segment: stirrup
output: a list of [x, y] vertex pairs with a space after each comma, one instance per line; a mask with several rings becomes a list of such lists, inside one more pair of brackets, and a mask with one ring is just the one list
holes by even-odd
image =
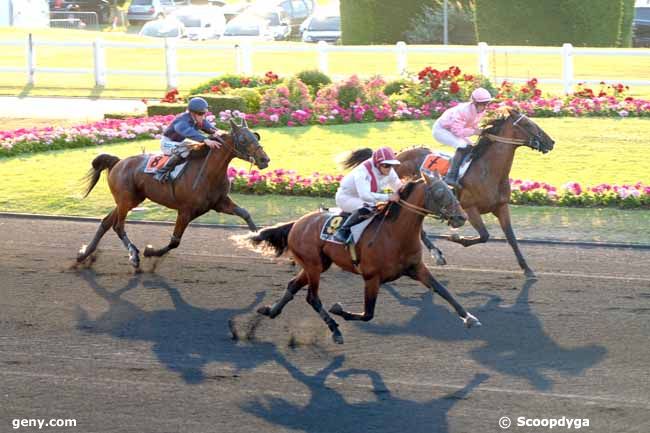
[[333, 240], [340, 242], [344, 244], [348, 244], [350, 242], [350, 238], [352, 234], [350, 230], [347, 235], [343, 234], [339, 229], [333, 236]]

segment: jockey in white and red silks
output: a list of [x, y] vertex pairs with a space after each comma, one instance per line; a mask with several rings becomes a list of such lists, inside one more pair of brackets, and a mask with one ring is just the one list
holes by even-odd
[[[346, 212], [353, 213], [335, 234], [334, 239], [340, 242], [347, 243], [350, 236], [350, 228], [370, 216], [374, 207], [380, 202], [393, 201], [399, 201], [398, 191], [402, 187], [402, 182], [392, 167], [401, 163], [396, 158], [394, 152], [388, 147], [382, 147], [374, 152], [373, 156], [359, 165], [343, 178], [337, 191], [335, 198], [337, 206]], [[393, 194], [383, 193], [387, 189], [393, 190]]]

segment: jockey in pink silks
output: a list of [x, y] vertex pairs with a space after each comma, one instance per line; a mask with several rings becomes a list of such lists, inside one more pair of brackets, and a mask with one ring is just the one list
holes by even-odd
[[437, 120], [434, 124], [432, 132], [434, 138], [441, 143], [448, 145], [456, 149], [450, 168], [444, 179], [448, 185], [459, 188], [458, 179], [460, 166], [467, 155], [471, 152], [473, 143], [469, 137], [479, 134], [480, 130], [478, 126], [481, 119], [485, 113], [487, 106], [492, 100], [490, 93], [485, 88], [476, 88], [471, 95], [471, 100], [448, 109]]
[[[351, 236], [351, 227], [368, 218], [372, 213], [372, 208], [380, 202], [393, 201], [400, 201], [398, 192], [402, 185], [402, 183], [392, 166], [400, 164], [391, 148], [383, 147], [373, 152], [373, 156], [359, 165], [343, 178], [335, 196], [336, 204], [345, 212], [352, 212], [350, 216], [334, 235], [334, 239], [343, 243], [348, 243]], [[392, 190], [393, 194], [382, 193], [387, 188]]]

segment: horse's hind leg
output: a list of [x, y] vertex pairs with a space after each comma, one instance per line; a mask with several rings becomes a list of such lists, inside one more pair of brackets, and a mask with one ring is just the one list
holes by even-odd
[[535, 273], [527, 264], [518, 246], [518, 242], [512, 227], [509, 208], [508, 204], [502, 204], [492, 213], [497, 217], [508, 242], [513, 250], [520, 267], [524, 272], [527, 278], [535, 278]]
[[446, 260], [442, 251], [438, 248], [435, 245], [432, 241], [428, 239], [426, 232], [423, 229], [421, 232], [421, 239], [426, 248], [428, 249], [432, 257], [435, 258], [437, 265], [442, 266], [447, 264]]
[[271, 306], [262, 306], [256, 311], [260, 314], [273, 318], [277, 317], [282, 311], [285, 305], [292, 300], [295, 294], [308, 283], [307, 273], [302, 269], [299, 274], [290, 281], [281, 299], [280, 299]]
[[100, 240], [104, 235], [111, 227], [114, 223], [114, 221], [116, 214], [116, 208], [107, 215], [107, 216], [103, 218], [97, 231], [93, 239], [89, 245], [84, 246], [80, 249], [77, 256], [77, 262], [80, 263], [84, 262], [96, 249]]
[[113, 228], [116, 233], [127, 249], [129, 253], [129, 263], [136, 269], [138, 269], [140, 264], [139, 251], [137, 247], [132, 243], [126, 234], [124, 227], [126, 216], [132, 207], [122, 207], [118, 206], [116, 210], [116, 216]]
[[421, 261], [412, 272], [409, 272], [409, 276], [419, 281], [429, 288], [433, 290], [445, 299], [456, 311], [459, 316], [463, 321], [466, 327], [481, 326], [480, 322], [477, 318], [467, 311], [460, 305], [446, 288], [439, 282], [438, 282]]
[[329, 311], [333, 314], [341, 316], [346, 320], [369, 321], [374, 317], [374, 312], [380, 284], [379, 276], [364, 280], [365, 281], [364, 312], [362, 314], [345, 311], [340, 303], [337, 303], [332, 306]]
[[161, 257], [172, 249], [177, 248], [180, 244], [182, 236], [189, 223], [194, 218], [187, 212], [182, 212], [178, 211], [177, 217], [173, 234], [168, 245], [160, 249], [157, 250], [148, 244], [143, 253], [145, 257]]

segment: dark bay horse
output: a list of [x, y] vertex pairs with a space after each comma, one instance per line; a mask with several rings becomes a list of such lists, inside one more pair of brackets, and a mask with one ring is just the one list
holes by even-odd
[[366, 229], [356, 246], [358, 266], [354, 265], [348, 251], [344, 245], [321, 240], [320, 232], [328, 217], [328, 213], [316, 212], [305, 215], [296, 221], [265, 229], [247, 239], [254, 245], [262, 245], [275, 251], [278, 256], [289, 250], [292, 256], [302, 267], [299, 273], [290, 281], [282, 298], [272, 305], [259, 308], [258, 313], [274, 318], [279, 315], [284, 307], [303, 286], [308, 285], [307, 301], [328, 326], [336, 343], [343, 344], [343, 338], [337, 324], [323, 307], [318, 295], [320, 276], [334, 263], [346, 271], [361, 274], [365, 282], [365, 299], [364, 312], [360, 314], [346, 311], [337, 302], [328, 311], [347, 320], [370, 321], [373, 317], [380, 284], [398, 279], [402, 276], [409, 276], [435, 291], [451, 304], [467, 327], [479, 326], [480, 322], [460, 305], [442, 284], [433, 277], [422, 261], [422, 250], [419, 238], [425, 215], [432, 215], [444, 220], [455, 228], [464, 224], [466, 217], [453, 193], [436, 172], [432, 175], [423, 174], [421, 179], [407, 183], [400, 192], [400, 202], [387, 205], [383, 214], [376, 217]]
[[144, 252], [144, 257], [158, 257], [177, 247], [186, 228], [191, 221], [211, 210], [238, 216], [245, 220], [251, 232], [257, 229], [248, 212], [232, 201], [228, 195], [230, 187], [227, 171], [229, 164], [234, 157], [253, 162], [261, 169], [266, 168], [270, 160], [259, 143], [259, 134], [252, 132], [244, 121], [240, 126], [231, 120], [231, 129], [229, 133], [220, 136], [221, 148], [206, 152], [205, 146], [201, 148], [206, 157], [190, 159], [183, 175], [172, 183], [161, 184], [152, 175], [143, 172], [143, 167], [150, 155], [131, 156], [122, 160], [114, 156], [105, 154], [100, 155], [93, 160], [91, 169], [88, 174], [87, 196], [97, 183], [103, 170], [108, 169], [108, 185], [117, 205], [102, 221], [91, 243], [79, 251], [76, 262], [82, 263], [93, 253], [103, 235], [112, 227], [129, 252], [129, 262], [137, 269], [140, 263], [139, 251], [127, 236], [124, 227], [126, 217], [129, 211], [146, 199], [178, 211], [174, 230], [169, 244], [161, 249], [154, 249], [148, 245]]
[[[496, 216], [505, 235], [516, 256], [519, 265], [529, 279], [536, 275], [526, 262], [518, 246], [517, 240], [512, 228], [509, 205], [511, 192], [509, 177], [516, 149], [522, 145], [546, 154], [554, 148], [554, 141], [534, 122], [523, 114], [512, 108], [500, 108], [501, 117], [496, 119], [482, 133], [477, 144], [472, 151], [473, 162], [462, 179], [462, 187], [458, 193], [460, 204], [467, 213], [469, 222], [480, 235], [476, 237], [461, 237], [456, 234], [448, 236], [447, 239], [467, 247], [479, 243], [488, 242], [489, 234], [481, 217], [482, 214], [491, 213]], [[419, 175], [419, 170], [425, 158], [431, 151], [426, 148], [413, 148], [396, 155], [402, 164], [395, 169], [401, 178]], [[354, 152], [348, 159], [355, 158], [359, 163], [370, 157], [372, 151], [368, 149], [361, 149]]]

